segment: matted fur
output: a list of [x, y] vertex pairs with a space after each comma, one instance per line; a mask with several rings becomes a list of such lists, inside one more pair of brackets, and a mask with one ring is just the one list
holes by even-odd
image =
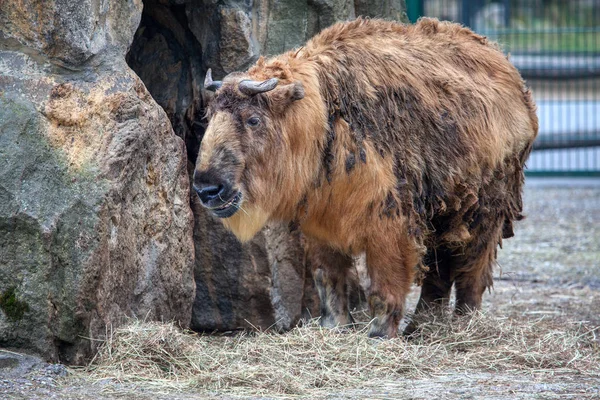
[[[262, 58], [247, 72], [227, 76], [208, 113], [212, 117], [201, 147], [197, 171], [223, 171], [245, 195], [241, 210], [224, 223], [244, 241], [257, 232], [267, 220], [292, 221], [310, 240], [310, 251], [325, 261], [327, 252], [354, 255], [366, 252], [371, 287], [369, 301], [374, 317], [371, 335], [394, 336], [403, 311], [404, 299], [415, 276], [415, 267], [422, 264], [425, 274], [419, 310], [447, 300], [453, 283], [457, 288], [457, 312], [479, 307], [484, 290], [492, 284], [492, 269], [501, 239], [512, 236], [512, 222], [521, 218], [523, 169], [538, 129], [534, 102], [519, 73], [494, 44], [460, 25], [424, 18], [414, 25], [364, 19], [334, 25], [313, 38], [304, 47], [266, 60]], [[263, 80], [278, 77], [280, 85], [273, 91], [249, 97], [236, 90], [240, 79]], [[234, 166], [212, 155], [227, 147], [236, 161]], [[243, 122], [251, 115], [260, 115], [263, 127], [250, 129]], [[338, 265], [329, 269], [337, 286], [345, 270]], [[328, 266], [319, 264], [314, 267], [327, 272]], [[341, 312], [337, 320], [346, 322], [347, 316]], [[321, 299], [331, 305], [343, 302]], [[327, 285], [326, 273], [319, 284]]]

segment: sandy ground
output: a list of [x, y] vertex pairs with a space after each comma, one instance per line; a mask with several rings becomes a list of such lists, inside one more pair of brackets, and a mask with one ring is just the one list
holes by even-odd
[[[565, 324], [583, 324], [593, 327], [600, 327], [600, 180], [549, 180], [529, 179], [525, 191], [525, 212], [528, 218], [517, 225], [515, 238], [504, 242], [504, 248], [499, 254], [499, 265], [493, 290], [485, 295], [484, 312], [508, 318], [527, 324], [542, 318]], [[527, 373], [510, 371], [476, 371], [458, 367], [456, 369], [416, 379], [392, 380], [383, 383], [376, 389], [363, 390], [357, 389], [341, 391], [327, 396], [332, 399], [592, 399], [600, 399], [600, 376], [557, 371], [556, 375], [538, 374], [534, 369]], [[121, 384], [108, 380], [96, 382], [71, 374], [64, 376], [66, 371], [63, 366], [38, 364], [32, 360], [18, 373], [9, 373], [0, 356], [0, 399], [89, 399], [112, 398], [160, 399], [232, 398], [215, 393], [197, 392], [173, 393], [157, 391], [150, 385]], [[416, 289], [410, 299], [409, 309], [414, 305], [417, 294]], [[598, 344], [600, 348], [600, 330]]]

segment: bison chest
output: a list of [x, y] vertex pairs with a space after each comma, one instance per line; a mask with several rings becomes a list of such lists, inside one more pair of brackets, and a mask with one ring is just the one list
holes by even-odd
[[363, 232], [359, 232], [348, 220], [344, 220], [335, 215], [329, 215], [325, 214], [320, 217], [315, 217], [308, 219], [301, 224], [301, 230], [307, 237], [317, 240], [347, 254], [357, 254], [364, 250], [364, 238]]

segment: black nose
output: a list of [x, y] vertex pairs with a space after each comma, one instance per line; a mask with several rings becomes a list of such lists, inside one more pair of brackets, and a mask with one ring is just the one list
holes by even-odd
[[195, 189], [201, 201], [206, 204], [222, 196], [224, 189], [224, 185], [210, 185], [198, 187], [194, 184], [194, 189]]
[[226, 181], [221, 180], [214, 176], [214, 174], [205, 172], [202, 173], [196, 172], [194, 176], [194, 189], [197, 193], [202, 203], [206, 205], [210, 205], [222, 202], [226, 200], [225, 196], [229, 186]]

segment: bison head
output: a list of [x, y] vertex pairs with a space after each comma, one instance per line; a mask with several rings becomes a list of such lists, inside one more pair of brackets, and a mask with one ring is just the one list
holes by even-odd
[[193, 186], [203, 206], [222, 221], [242, 241], [249, 240], [260, 230], [273, 214], [281, 200], [281, 191], [284, 186], [286, 163], [291, 156], [294, 139], [290, 139], [290, 119], [286, 116], [291, 105], [304, 97], [304, 88], [301, 82], [283, 82], [276, 78], [255, 80], [244, 74], [238, 73], [230, 74], [222, 81], [213, 81], [209, 69], [205, 83], [205, 89], [216, 91], [206, 114], [209, 122], [202, 141], [194, 175]]

